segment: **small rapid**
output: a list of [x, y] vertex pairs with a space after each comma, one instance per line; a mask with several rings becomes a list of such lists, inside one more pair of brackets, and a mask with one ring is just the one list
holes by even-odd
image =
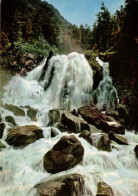
[[[37, 121], [33, 121], [26, 115], [22, 117], [14, 115], [13, 111], [9, 111], [3, 107], [1, 107], [1, 111], [2, 117], [4, 120], [6, 115], [10, 115], [14, 117], [16, 122], [19, 126], [34, 124], [42, 128], [44, 137], [29, 145], [23, 148], [14, 148], [6, 143], [5, 140], [10, 125], [6, 122], [6, 128], [2, 139], [0, 140], [7, 146], [0, 151], [0, 182], [1, 186], [0, 191], [0, 196], [37, 196], [37, 190], [33, 187], [42, 180], [45, 179], [49, 180], [66, 174], [77, 173], [81, 174], [84, 180], [85, 186], [84, 196], [95, 196], [97, 192], [97, 185], [99, 181], [104, 181], [112, 188], [113, 196], [137, 196], [138, 190], [138, 162], [136, 159], [134, 152], [134, 148], [138, 142], [138, 135], [131, 131], [132, 132], [126, 130], [125, 137], [128, 141], [129, 145], [127, 146], [113, 143], [111, 152], [101, 151], [91, 145], [84, 139], [73, 133], [75, 136], [81, 143], [84, 148], [84, 154], [82, 162], [71, 169], [54, 174], [48, 173], [43, 166], [43, 155], [47, 152], [57, 143], [62, 136], [70, 134], [66, 132], [60, 132], [60, 130], [54, 127], [54, 128], [58, 134], [55, 138], [51, 138], [51, 127], [47, 125], [49, 120], [47, 114], [48, 111], [53, 108], [59, 108], [69, 110], [79, 107], [86, 104], [90, 104], [92, 100], [93, 72], [84, 55], [74, 53], [67, 55], [58, 55], [53, 57], [50, 61], [49, 66], [43, 81], [39, 82], [40, 76], [45, 63], [44, 62], [29, 73], [28, 73], [26, 77], [22, 77], [18, 75], [14, 76], [8, 84], [4, 88], [4, 92], [2, 100], [3, 104], [12, 104], [18, 106], [27, 113], [25, 106], [30, 105], [38, 110], [37, 117]], [[44, 85], [48, 80], [52, 67], [54, 67], [54, 73], [52, 81], [48, 89], [44, 92]]]

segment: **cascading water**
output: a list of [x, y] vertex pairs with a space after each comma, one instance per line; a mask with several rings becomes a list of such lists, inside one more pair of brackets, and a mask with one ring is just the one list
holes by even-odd
[[[44, 63], [32, 71], [25, 77], [23, 78], [18, 75], [12, 78], [8, 85], [4, 87], [3, 103], [12, 104], [20, 106], [26, 110], [23, 106], [29, 105], [38, 109], [38, 121], [36, 122], [32, 121], [27, 115], [23, 117], [16, 116], [11, 112], [2, 107], [1, 108], [2, 118], [4, 119], [6, 115], [10, 115], [14, 117], [16, 122], [19, 126], [33, 124], [37, 125], [43, 129], [43, 134], [44, 138], [40, 139], [33, 143], [23, 148], [14, 149], [13, 147], [8, 145], [4, 140], [10, 125], [7, 124], [2, 141], [7, 147], [0, 152], [0, 196], [36, 196], [37, 192], [34, 186], [36, 184], [46, 177], [48, 181], [52, 177], [56, 177], [71, 173], [81, 173], [85, 182], [85, 191], [84, 196], [95, 196], [97, 191], [97, 183], [102, 180], [109, 184], [112, 189], [114, 196], [137, 196], [138, 190], [138, 163], [135, 157], [133, 149], [138, 141], [138, 135], [136, 135], [132, 132], [126, 132], [125, 138], [127, 138], [129, 145], [127, 146], [115, 144], [111, 152], [100, 151], [96, 148], [88, 143], [82, 138], [78, 137], [78, 134], [74, 134], [82, 144], [85, 150], [83, 160], [83, 162], [71, 169], [52, 175], [44, 170], [43, 165], [43, 157], [46, 152], [51, 149], [56, 142], [64, 135], [69, 135], [66, 132], [62, 133], [56, 128], [55, 128], [58, 133], [57, 137], [51, 138], [50, 134], [51, 127], [46, 127], [47, 122], [47, 111], [52, 108], [60, 108], [73, 109], [85, 104], [89, 104], [91, 99], [90, 93], [91, 93], [93, 84], [92, 75], [92, 71], [84, 56], [76, 53], [73, 53], [69, 55], [56, 56], [51, 59], [47, 72], [43, 81], [39, 82], [39, 80], [44, 64]], [[44, 91], [45, 84], [49, 78], [53, 66], [54, 68], [54, 74], [50, 85], [48, 89]]]
[[103, 70], [103, 79], [99, 84], [98, 88], [93, 92], [94, 99], [95, 99], [97, 103], [97, 107], [102, 110], [103, 106], [106, 106], [106, 108], [110, 108], [114, 107], [114, 103], [115, 99], [117, 99], [118, 96], [116, 88], [114, 87], [112, 83], [112, 79], [109, 74], [109, 63], [107, 62], [105, 63], [101, 61], [97, 56], [96, 59], [100, 66], [102, 66]]
[[[39, 107], [46, 108], [62, 108], [71, 110], [80, 106], [84, 104], [89, 104], [91, 100], [91, 96], [93, 83], [93, 73], [91, 68], [89, 64], [85, 58], [84, 55], [78, 54], [74, 52], [68, 55], [58, 55], [53, 57], [50, 61], [48, 69], [46, 73], [43, 81], [39, 82], [39, 79], [43, 69], [44, 63], [32, 71], [25, 77], [23, 78], [19, 76], [15, 76], [5, 88], [3, 103], [13, 103], [17, 105], [29, 105], [35, 107], [41, 108]], [[53, 78], [49, 87], [45, 92], [44, 90], [45, 84], [48, 84], [49, 77]], [[54, 70], [52, 76], [51, 75], [51, 70]]]

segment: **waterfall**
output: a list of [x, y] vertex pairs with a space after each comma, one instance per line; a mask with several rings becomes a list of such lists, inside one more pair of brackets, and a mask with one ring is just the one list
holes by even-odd
[[[3, 120], [7, 114], [13, 116], [19, 126], [34, 124], [42, 128], [44, 137], [25, 147], [16, 149], [6, 143], [4, 139], [5, 139], [9, 126], [6, 122], [6, 128], [2, 139], [1, 140], [6, 146], [6, 148], [0, 151], [0, 196], [37, 196], [37, 191], [34, 187], [41, 180], [45, 178], [48, 180], [52, 178], [61, 176], [65, 174], [75, 173], [79, 173], [83, 176], [85, 184], [85, 191], [84, 196], [95, 196], [97, 191], [97, 183], [102, 180], [108, 184], [112, 189], [114, 196], [137, 196], [138, 190], [138, 163], [134, 154], [134, 148], [138, 142], [138, 136], [131, 132], [126, 131], [125, 137], [127, 138], [129, 145], [127, 146], [115, 144], [111, 152], [99, 151], [98, 149], [91, 145], [82, 138], [78, 137], [78, 134], [74, 134], [84, 147], [84, 155], [82, 163], [66, 171], [55, 174], [51, 174], [44, 170], [43, 165], [43, 155], [52, 148], [54, 144], [56, 144], [63, 135], [70, 135], [66, 132], [62, 133], [56, 128], [55, 128], [58, 133], [57, 137], [51, 138], [50, 134], [51, 127], [46, 127], [47, 122], [47, 112], [52, 108], [63, 108], [69, 110], [80, 107], [85, 104], [89, 104], [91, 100], [93, 81], [93, 72], [83, 54], [72, 53], [68, 55], [59, 55], [55, 56], [50, 59], [49, 66], [45, 75], [44, 80], [39, 82], [39, 79], [43, 69], [45, 61], [29, 73], [28, 73], [26, 77], [22, 77], [18, 75], [14, 76], [8, 84], [4, 88], [4, 92], [2, 100], [3, 104], [12, 104], [18, 106], [24, 110], [26, 115], [26, 110], [25, 106], [29, 105], [37, 109], [38, 109], [37, 120], [36, 122], [31, 120], [27, 115], [22, 117], [16, 116], [10, 111], [2, 107], [0, 108]], [[111, 95], [114, 97], [117, 96], [116, 91], [114, 87], [110, 90], [103, 88], [100, 83], [99, 89], [100, 93], [98, 103], [103, 101], [102, 98], [102, 92], [104, 94], [104, 89], [108, 95], [115, 90], [115, 95]], [[111, 78], [109, 77], [108, 64], [107, 67], [104, 71], [105, 80], [111, 84]], [[54, 70], [50, 84], [46, 91], [44, 89], [45, 84], [49, 81], [50, 74], [52, 69]], [[110, 98], [104, 96], [105, 100], [107, 104]], [[106, 66], [104, 63], [103, 67]]]
[[[43, 81], [39, 82], [39, 79], [44, 67], [45, 61], [39, 66], [32, 71], [25, 77], [15, 76], [5, 88], [5, 91], [3, 101], [5, 103], [13, 103], [17, 105], [29, 105], [34, 106], [38, 108], [42, 107], [49, 108], [61, 108], [71, 110], [85, 104], [89, 104], [91, 100], [92, 96], [91, 97], [92, 92], [93, 82], [93, 72], [89, 64], [85, 58], [83, 54], [78, 54], [74, 52], [68, 55], [57, 55], [52, 58], [49, 63], [49, 66], [46, 73]], [[52, 79], [49, 87], [44, 92], [44, 88], [48, 81], [50, 76]], [[51, 70], [55, 70], [51, 73]]]
[[109, 70], [109, 64], [108, 62], [104, 63], [105, 62], [101, 61], [97, 56], [96, 59], [100, 66], [102, 66], [103, 70], [103, 79], [104, 80], [100, 81], [98, 88], [93, 92], [94, 99], [96, 100], [97, 106], [99, 109], [103, 109], [103, 107], [109, 108], [113, 108], [115, 106], [114, 103], [115, 99], [117, 99], [118, 95], [116, 88], [113, 86], [112, 82], [112, 78], [110, 77]]

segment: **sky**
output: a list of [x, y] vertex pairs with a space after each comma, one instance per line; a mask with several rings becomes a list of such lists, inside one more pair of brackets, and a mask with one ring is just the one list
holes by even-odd
[[121, 5], [124, 5], [125, 1], [125, 0], [44, 0], [51, 4], [56, 8], [58, 9], [60, 13], [67, 21], [77, 25], [77, 26], [88, 24], [91, 28], [96, 19], [96, 14], [100, 11], [101, 3], [103, 1], [110, 12], [112, 14], [114, 14], [116, 10], [120, 8]]

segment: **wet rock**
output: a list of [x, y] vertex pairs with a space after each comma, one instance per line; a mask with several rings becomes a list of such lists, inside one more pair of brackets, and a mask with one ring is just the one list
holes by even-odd
[[104, 115], [104, 116], [106, 120], [106, 121], [111, 122], [115, 122], [115, 119], [114, 118], [110, 116]]
[[6, 126], [5, 123], [0, 123], [0, 138], [2, 138], [4, 130]]
[[17, 126], [17, 125], [14, 118], [11, 116], [6, 116], [5, 119], [5, 121], [13, 125], [13, 126]]
[[86, 130], [85, 130], [78, 136], [84, 138], [86, 141], [92, 145], [93, 145], [93, 142], [91, 136], [91, 132], [90, 132]]
[[44, 182], [44, 180], [35, 186], [36, 189], [37, 187], [37, 194], [40, 196], [79, 196], [83, 195], [84, 185], [84, 181], [81, 175], [76, 173], [75, 174], [71, 174], [62, 176], [53, 180], [51, 180], [47, 181], [47, 178]]
[[20, 127], [15, 127], [10, 129], [6, 139], [6, 142], [10, 145], [12, 145], [16, 147], [20, 147], [25, 146], [36, 141], [37, 140], [43, 137], [42, 131], [43, 130], [38, 127], [34, 125], [28, 125]]
[[65, 113], [67, 114], [62, 114], [61, 121], [62, 124], [67, 127], [70, 131], [71, 132], [75, 133], [79, 133], [83, 131], [84, 130], [90, 130], [90, 128], [87, 122], [85, 121], [80, 117], [75, 116], [70, 113]]
[[57, 128], [62, 132], [67, 132], [71, 133], [71, 130], [66, 126], [62, 124], [58, 124]]
[[29, 106], [25, 106], [25, 108], [29, 109], [27, 111], [27, 116], [33, 121], [37, 121], [36, 115], [37, 115], [38, 110]]
[[110, 129], [113, 133], [117, 134], [121, 134], [124, 135], [125, 133], [125, 127], [123, 125], [117, 124], [112, 124], [114, 125], [110, 125]]
[[66, 113], [66, 111], [59, 109], [51, 109], [53, 110], [49, 110], [48, 114], [49, 120], [48, 126], [52, 126], [52, 125], [56, 126], [60, 123], [62, 114], [65, 113]]
[[106, 121], [104, 115], [95, 107], [97, 106], [92, 105], [90, 106], [84, 106], [78, 109], [78, 113], [82, 116], [82, 118], [88, 122], [89, 123], [95, 126], [100, 129], [101, 129], [105, 132], [108, 132], [109, 128], [109, 126]]
[[103, 131], [99, 129], [98, 129], [94, 126], [89, 124], [90, 128], [90, 132], [93, 133], [101, 133]]
[[113, 196], [113, 193], [111, 187], [103, 181], [102, 181], [98, 183], [97, 191], [97, 195], [95, 196]]
[[134, 149], [135, 155], [138, 160], [138, 145], [136, 145]]
[[10, 104], [11, 105], [5, 104], [3, 107], [8, 110], [13, 112], [15, 116], [25, 116], [25, 111], [19, 107], [17, 106], [12, 105]]
[[51, 128], [51, 138], [56, 137], [58, 134], [55, 129]]
[[111, 109], [109, 109], [105, 111], [105, 115], [108, 116], [112, 117], [116, 120], [119, 120], [119, 116], [118, 111]]
[[91, 135], [93, 142], [93, 146], [94, 146], [98, 149], [103, 151], [107, 151], [110, 152], [111, 150], [111, 145], [109, 144], [111, 144], [110, 140], [108, 136], [109, 135], [105, 133], [102, 133], [98, 134], [93, 134]]
[[52, 149], [45, 154], [43, 160], [44, 164], [44, 168], [49, 172], [52, 173], [56, 173], [62, 171], [64, 171], [73, 167], [81, 162], [83, 158], [84, 150], [83, 146], [81, 144], [76, 138], [74, 135], [70, 135], [68, 136], [64, 136], [54, 145]]
[[128, 145], [128, 143], [126, 139], [126, 138], [123, 137], [123, 136], [116, 134], [115, 134], [111, 132], [110, 131], [109, 136], [110, 140], [112, 140], [121, 145]]
[[111, 150], [111, 148], [110, 143], [111, 143], [107, 134], [102, 134], [98, 142], [98, 149], [101, 150], [110, 152]]

